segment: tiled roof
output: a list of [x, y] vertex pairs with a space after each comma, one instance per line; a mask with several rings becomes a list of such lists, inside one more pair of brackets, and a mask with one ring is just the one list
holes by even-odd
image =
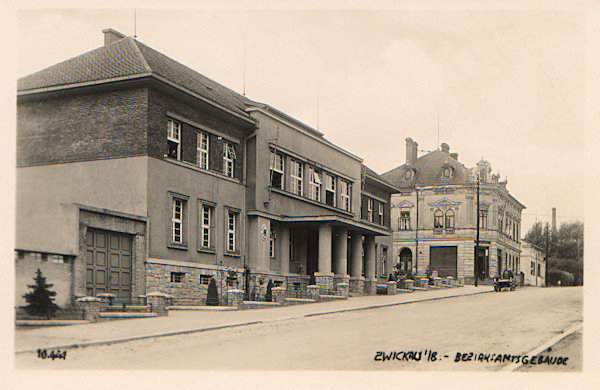
[[21, 92], [30, 90], [111, 79], [148, 73], [162, 77], [175, 84], [223, 106], [237, 113], [246, 116], [245, 107], [246, 98], [230, 89], [208, 78], [186, 66], [130, 37], [126, 37], [113, 43], [75, 57], [19, 79], [17, 85], [17, 90]]
[[[398, 188], [411, 188], [416, 185], [419, 186], [438, 185], [463, 183], [469, 180], [470, 170], [461, 163], [446, 153], [440, 150], [436, 150], [418, 158], [413, 165], [404, 164], [381, 175], [382, 178]], [[445, 166], [449, 166], [453, 168], [453, 173], [451, 179], [442, 179], [442, 171]], [[405, 171], [414, 167], [415, 174], [412, 179], [405, 179]]]
[[392, 187], [394, 187], [394, 185], [388, 181], [384, 179], [381, 175], [378, 174], [374, 171], [363, 164], [361, 164], [361, 170], [364, 175], [367, 175], [375, 178], [388, 185]]

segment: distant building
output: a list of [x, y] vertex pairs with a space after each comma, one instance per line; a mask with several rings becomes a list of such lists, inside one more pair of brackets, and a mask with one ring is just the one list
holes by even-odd
[[268, 280], [291, 291], [305, 291], [311, 281], [324, 289], [334, 289], [339, 281], [350, 282], [354, 294], [374, 294], [376, 281], [389, 271], [390, 231], [390, 194], [398, 191], [362, 164], [362, 159], [327, 140], [321, 132], [268, 105], [252, 101], [134, 39], [107, 28], [104, 46], [19, 79], [17, 97], [16, 264], [17, 304], [38, 267], [55, 286], [59, 305], [69, 304], [75, 297], [110, 292], [124, 300], [133, 300], [147, 292], [159, 290], [180, 299], [203, 304], [210, 279], [215, 278], [222, 298], [229, 287], [243, 288], [249, 294], [264, 294]]
[[521, 212], [526, 207], [508, 192], [506, 181], [499, 181], [499, 174], [493, 174], [490, 163], [482, 159], [471, 169], [459, 162], [457, 153], [450, 153], [449, 145], [442, 143], [441, 148], [417, 158], [417, 143], [407, 137], [406, 142], [406, 163], [380, 176], [401, 191], [392, 196], [392, 225], [393, 255], [401, 271], [425, 275], [428, 269], [437, 271], [440, 276], [464, 277], [467, 282], [474, 282], [474, 260], [477, 220], [477, 175], [480, 179], [480, 195], [479, 208], [480, 240], [478, 278], [488, 280], [506, 269], [520, 270], [520, 234]]
[[546, 284], [545, 278], [546, 268], [546, 258], [542, 249], [527, 241], [522, 241], [521, 246], [522, 251], [521, 258], [521, 266], [519, 271], [523, 273], [524, 284], [530, 286], [545, 286]]

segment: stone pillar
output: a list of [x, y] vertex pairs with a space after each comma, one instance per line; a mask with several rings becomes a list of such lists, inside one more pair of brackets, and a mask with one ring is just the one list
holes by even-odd
[[428, 288], [429, 282], [429, 278], [425, 277], [419, 279], [419, 287], [424, 288]]
[[243, 306], [243, 295], [244, 291], [239, 289], [229, 289], [227, 292], [227, 306], [231, 306], [235, 307], [240, 308]]
[[449, 276], [446, 278], [448, 283], [450, 286], [454, 286], [455, 285], [455, 281], [454, 277], [450, 276]]
[[83, 319], [90, 322], [96, 322], [99, 317], [101, 299], [94, 297], [84, 296], [86, 297], [76, 298], [76, 308], [83, 311]]
[[319, 290], [319, 286], [315, 285], [311, 285], [307, 286], [308, 293], [311, 299], [314, 299], [317, 303], [320, 299]]
[[274, 287], [271, 289], [272, 293], [272, 301], [280, 304], [281, 305], [285, 305], [286, 301], [285, 299], [286, 297], [286, 289], [282, 287]]
[[402, 282], [404, 283], [403, 288], [412, 291], [414, 286], [414, 280], [410, 279], [406, 279]]
[[390, 282], [387, 282], [387, 295], [395, 295], [396, 293], [397, 286], [397, 282], [392, 281], [388, 281]]
[[281, 223], [277, 225], [278, 227], [278, 235], [276, 239], [278, 243], [278, 256], [280, 260], [281, 268], [281, 273], [289, 273], [290, 259], [290, 228], [288, 224], [284, 223]]
[[337, 235], [335, 238], [335, 249], [336, 255], [334, 263], [334, 268], [333, 270], [336, 276], [343, 276], [348, 275], [347, 258], [347, 237], [348, 233], [347, 229], [343, 228], [338, 230]]
[[318, 273], [331, 273], [332, 267], [331, 269], [332, 260], [331, 262], [332, 252], [331, 250], [332, 246], [332, 228], [330, 224], [324, 223], [319, 225], [319, 240], [318, 263]]
[[438, 276], [434, 277], [433, 278], [434, 286], [439, 287], [441, 287], [441, 284], [442, 278]]
[[157, 313], [158, 316], [168, 316], [168, 311], [167, 307], [166, 302], [168, 295], [161, 292], [152, 292], [147, 294], [146, 295], [148, 304], [151, 308], [151, 312]]
[[376, 295], [376, 289], [375, 267], [376, 259], [375, 236], [371, 235], [365, 236], [365, 250], [364, 248], [365, 256], [365, 292], [369, 295]]
[[337, 290], [339, 291], [339, 295], [344, 297], [347, 298], [348, 298], [349, 294], [349, 284], [347, 283], [338, 283], [337, 286]]

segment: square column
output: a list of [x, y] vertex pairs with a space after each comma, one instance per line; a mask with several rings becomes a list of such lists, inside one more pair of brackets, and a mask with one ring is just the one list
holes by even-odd
[[353, 293], [364, 294], [364, 279], [362, 276], [362, 236], [359, 232], [351, 231], [351, 248], [349, 269], [350, 275], [350, 291]]
[[375, 235], [366, 235], [365, 238], [365, 289], [367, 294], [372, 295], [376, 294], [375, 264], [376, 258], [375, 239]]
[[282, 223], [277, 225], [278, 227], [278, 237], [275, 239], [278, 243], [278, 256], [280, 260], [281, 268], [281, 272], [285, 273], [289, 273], [290, 261], [290, 228], [288, 224]]
[[320, 288], [332, 290], [334, 288], [333, 283], [333, 273], [331, 272], [332, 258], [332, 226], [326, 223], [319, 225], [319, 240], [318, 263], [318, 272], [315, 272], [315, 279], [316, 283]]
[[336, 256], [334, 260], [334, 273], [338, 276], [343, 276], [347, 275], [347, 236], [348, 234], [347, 229], [343, 228], [337, 231], [337, 235], [335, 238], [335, 250]]

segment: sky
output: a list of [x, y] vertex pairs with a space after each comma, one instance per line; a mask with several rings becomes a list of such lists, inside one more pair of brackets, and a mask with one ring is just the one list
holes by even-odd
[[250, 9], [136, 9], [131, 8], [111, 9], [20, 9], [17, 20], [17, 76], [24, 76], [103, 45], [102, 29], [110, 27], [131, 36], [212, 79], [257, 101], [266, 103], [323, 132], [328, 140], [363, 158], [365, 164], [380, 174], [405, 163], [405, 138], [410, 137], [419, 143], [420, 156], [446, 142], [468, 168], [484, 157], [508, 184], [509, 192], [527, 207], [522, 214], [522, 234], [536, 221], [550, 222], [551, 208], [556, 206], [558, 224], [584, 218], [584, 187], [586, 168], [584, 153], [585, 23], [583, 10], [572, 9], [489, 10], [446, 8], [419, 9]]

